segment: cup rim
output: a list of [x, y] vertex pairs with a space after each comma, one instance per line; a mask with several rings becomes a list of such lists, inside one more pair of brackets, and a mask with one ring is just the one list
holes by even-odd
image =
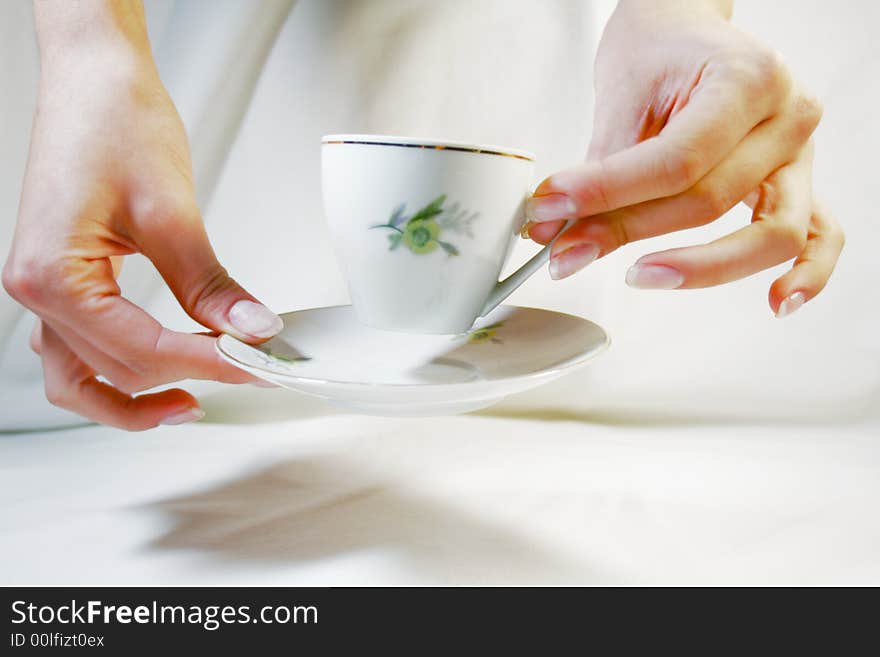
[[444, 150], [510, 157], [535, 162], [535, 155], [529, 151], [521, 149], [488, 144], [476, 144], [457, 141], [427, 138], [369, 134], [330, 134], [322, 136], [322, 145], [345, 144], [390, 146]]

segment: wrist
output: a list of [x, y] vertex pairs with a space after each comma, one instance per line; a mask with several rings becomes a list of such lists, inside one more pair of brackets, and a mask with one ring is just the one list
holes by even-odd
[[67, 70], [81, 62], [122, 71], [147, 64], [152, 65], [152, 57], [142, 3], [138, 0], [123, 3], [116, 0], [81, 0], [75, 3], [64, 0], [34, 0], [35, 23], [41, 58], [41, 68], [43, 72], [61, 69]]
[[655, 16], [659, 14], [668, 16], [691, 17], [700, 15], [730, 20], [733, 9], [733, 0], [619, 0], [616, 11], [634, 16]]

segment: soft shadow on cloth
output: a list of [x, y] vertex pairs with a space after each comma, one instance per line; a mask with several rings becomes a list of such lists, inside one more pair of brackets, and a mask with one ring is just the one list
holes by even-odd
[[249, 385], [227, 387], [199, 397], [200, 404], [206, 415], [202, 423], [237, 424], [263, 424], [308, 419], [325, 416], [337, 415], [342, 412], [322, 400], [311, 396], [280, 388], [260, 388]]
[[[729, 402], [722, 408], [707, 410], [686, 407], [652, 408], [623, 405], [600, 405], [579, 409], [575, 403], [535, 404], [527, 393], [513, 397], [495, 406], [469, 414], [480, 418], [518, 419], [526, 421], [552, 423], [560, 422], [610, 426], [652, 428], [715, 426], [855, 426], [875, 419], [880, 409], [875, 402], [880, 396], [880, 389], [867, 392], [844, 407], [832, 408], [792, 409], [782, 406], [777, 412], [750, 408], [748, 404]], [[199, 396], [201, 407], [206, 411], [205, 424], [258, 425], [342, 415], [347, 413], [320, 399], [285, 389], [264, 389], [244, 385], [227, 387]], [[90, 421], [72, 416], [56, 426], [31, 430], [38, 432], [82, 426], [94, 426]], [[0, 427], [0, 435], [14, 435], [28, 431], [26, 426]]]
[[734, 410], [703, 412], [671, 409], [667, 411], [661, 410], [630, 408], [598, 408], [584, 411], [570, 408], [541, 407], [528, 409], [500, 408], [494, 407], [475, 412], [476, 416], [549, 422], [570, 422], [608, 426], [656, 428], [667, 427], [729, 426], [823, 426], [836, 427], [860, 425], [869, 421], [870, 415], [859, 410], [848, 413], [818, 413], [808, 416], [784, 413], [779, 414], [740, 412]]
[[[510, 398], [498, 405], [470, 414], [485, 418], [518, 419], [541, 422], [569, 422], [609, 426], [649, 427], [744, 426], [851, 426], [869, 421], [877, 415], [876, 401], [880, 396], [879, 388], [854, 399], [845, 407], [825, 408], [817, 406], [807, 410], [802, 408], [792, 409], [780, 404], [778, 411], [751, 408], [749, 404], [729, 401], [721, 407], [716, 406], [710, 410], [702, 410], [682, 404], [678, 407], [650, 408], [633, 405], [602, 405], [579, 409], [575, 403], [545, 404], [536, 405], [527, 393]], [[203, 422], [231, 424], [265, 424], [343, 414], [344, 412], [319, 399], [285, 389], [261, 389], [248, 386], [235, 386], [202, 397], [200, 402], [207, 415]]]
[[149, 545], [150, 550], [195, 550], [230, 562], [303, 563], [373, 549], [393, 550], [414, 573], [435, 582], [498, 583], [552, 583], [609, 581], [609, 570], [596, 568], [553, 551], [534, 540], [469, 513], [466, 509], [450, 506], [349, 461], [326, 457], [281, 462], [240, 480], [194, 494], [163, 501], [149, 507], [172, 519], [172, 529]]

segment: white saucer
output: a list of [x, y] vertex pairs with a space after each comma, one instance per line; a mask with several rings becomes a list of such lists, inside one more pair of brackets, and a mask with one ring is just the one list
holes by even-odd
[[461, 413], [487, 407], [508, 395], [536, 387], [583, 366], [607, 347], [610, 341], [604, 330], [590, 320], [546, 310], [502, 305], [477, 322], [470, 332], [455, 336], [400, 333], [377, 330], [358, 323], [351, 305], [297, 311], [282, 315], [284, 330], [270, 341], [256, 347], [224, 334], [216, 341], [219, 354], [230, 363], [266, 381], [325, 399], [334, 405], [364, 414], [391, 416], [423, 416]]

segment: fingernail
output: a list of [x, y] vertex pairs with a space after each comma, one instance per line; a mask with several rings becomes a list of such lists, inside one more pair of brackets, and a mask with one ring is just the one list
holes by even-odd
[[645, 265], [635, 264], [626, 272], [626, 284], [632, 287], [643, 289], [677, 289], [684, 283], [684, 276], [675, 268], [663, 265]]
[[598, 256], [600, 250], [597, 244], [583, 244], [570, 247], [552, 256], [549, 265], [549, 271], [550, 275], [553, 280], [559, 280], [567, 277], [582, 269], [594, 261]]
[[520, 237], [523, 239], [531, 239], [529, 232], [535, 224], [534, 222], [528, 221], [523, 226], [520, 231]]
[[527, 219], [532, 222], [542, 222], [560, 220], [565, 220], [576, 216], [577, 209], [572, 199], [565, 195], [559, 194], [551, 194], [543, 196], [532, 197], [527, 201], [525, 210]]
[[279, 333], [283, 327], [283, 323], [280, 317], [261, 304], [246, 300], [240, 300], [231, 307], [228, 314], [228, 319], [231, 325], [239, 332], [251, 337], [264, 338], [271, 337]]
[[801, 307], [805, 303], [806, 299], [805, 294], [799, 291], [792, 294], [781, 302], [775, 317], [780, 319], [793, 313]]
[[205, 414], [201, 408], [196, 407], [173, 413], [160, 421], [160, 425], [179, 425], [199, 420], [203, 418]]

